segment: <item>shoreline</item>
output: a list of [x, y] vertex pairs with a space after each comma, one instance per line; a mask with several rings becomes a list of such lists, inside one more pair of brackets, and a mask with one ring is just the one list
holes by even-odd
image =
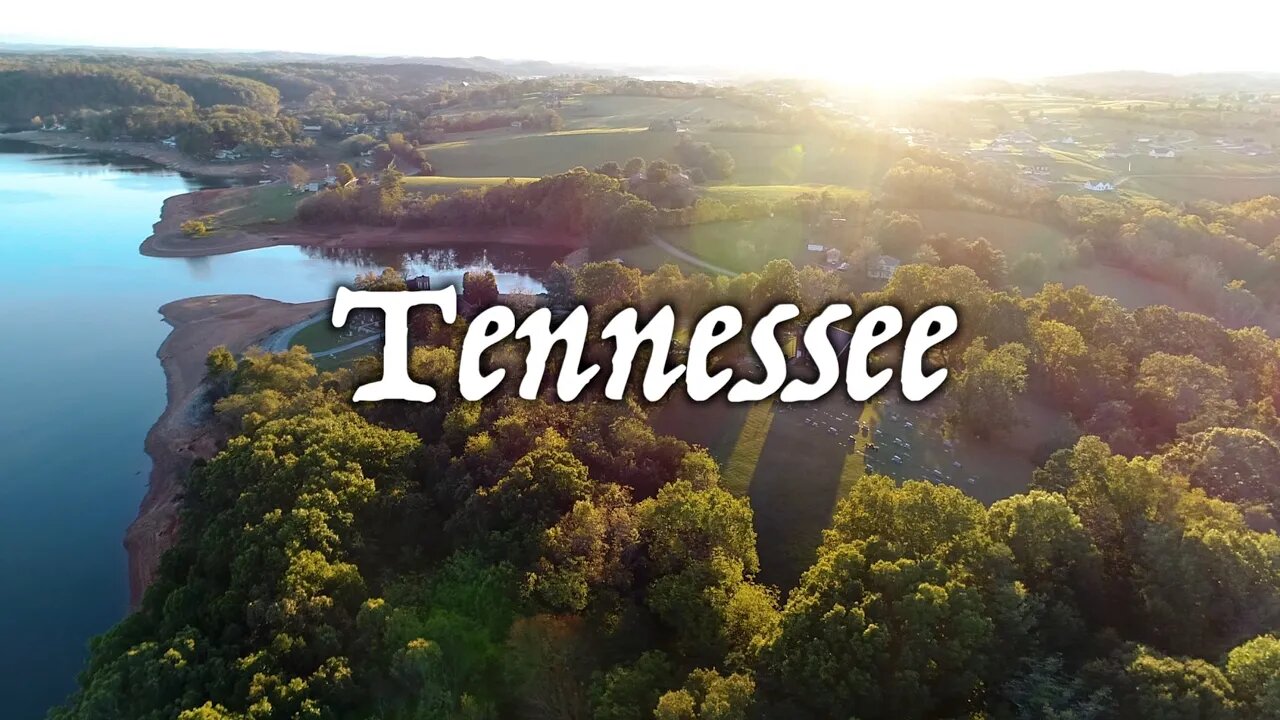
[[224, 344], [236, 355], [283, 329], [314, 315], [331, 304], [330, 300], [291, 304], [249, 295], [211, 295], [181, 299], [166, 304], [157, 311], [173, 328], [156, 352], [165, 375], [167, 401], [164, 411], [148, 432], [143, 446], [153, 462], [148, 485], [137, 514], [126, 530], [124, 544], [127, 552], [131, 609], [136, 610], [147, 587], [151, 584], [163, 553], [172, 545], [177, 527], [181, 484], [195, 460], [211, 458], [218, 448], [217, 429], [209, 424], [211, 408], [206, 400], [205, 359], [210, 349]]
[[583, 248], [585, 239], [552, 234], [530, 228], [428, 228], [408, 230], [396, 227], [353, 225], [335, 225], [322, 228], [310, 228], [294, 222], [248, 226], [216, 231], [203, 238], [187, 237], [180, 229], [184, 222], [212, 214], [219, 200], [231, 195], [250, 192], [256, 188], [248, 187], [197, 190], [173, 196], [164, 200], [159, 219], [153, 226], [152, 234], [141, 243], [138, 250], [143, 256], [173, 258], [204, 257], [284, 245], [331, 249], [345, 248], [360, 249], [403, 248], [480, 244], [563, 249], [567, 253]]
[[[77, 153], [93, 153], [119, 155], [147, 161], [178, 172], [208, 177], [241, 179], [276, 175], [282, 170], [272, 167], [272, 162], [240, 162], [232, 163], [205, 161], [189, 157], [175, 149], [165, 147], [155, 142], [125, 141], [98, 141], [80, 133], [31, 130], [0, 134], [0, 139], [14, 140]], [[277, 164], [284, 161], [276, 160]]]

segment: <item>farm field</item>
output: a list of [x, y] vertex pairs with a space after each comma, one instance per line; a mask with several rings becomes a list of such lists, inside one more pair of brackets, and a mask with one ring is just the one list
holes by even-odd
[[1274, 176], [1241, 176], [1237, 177], [1210, 175], [1153, 175], [1133, 176], [1124, 181], [1121, 187], [1127, 191], [1139, 193], [1170, 202], [1187, 202], [1204, 199], [1222, 203], [1232, 203], [1266, 195], [1280, 195], [1280, 169]]
[[440, 176], [414, 176], [404, 178], [405, 187], [407, 191], [420, 193], [425, 195], [436, 194], [449, 194], [463, 190], [490, 187], [503, 184], [510, 179], [518, 183], [532, 182], [538, 178], [528, 177], [462, 177]]
[[724, 100], [707, 97], [680, 99], [640, 96], [612, 95], [581, 95], [564, 99], [558, 110], [570, 130], [595, 127], [646, 127], [654, 120], [682, 120], [693, 128], [720, 123], [751, 123], [761, 120], [759, 113]]
[[[438, 175], [458, 177], [538, 177], [559, 173], [576, 166], [595, 167], [609, 161], [624, 163], [632, 157], [678, 161], [675, 150], [681, 135], [639, 127], [593, 128], [538, 134], [501, 134], [429, 146], [428, 156]], [[687, 134], [694, 141], [710, 142], [715, 148], [728, 151], [736, 161], [732, 182], [739, 185], [831, 184], [857, 188], [875, 187], [899, 156], [876, 146], [844, 146], [819, 136], [752, 132], [698, 131]]]

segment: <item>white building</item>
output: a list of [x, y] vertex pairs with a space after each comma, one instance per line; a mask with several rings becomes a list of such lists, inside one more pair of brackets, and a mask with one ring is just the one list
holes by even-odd
[[893, 275], [901, 264], [901, 261], [891, 256], [883, 255], [879, 255], [868, 265], [867, 276], [876, 279], [889, 280]]
[[1099, 181], [1097, 182], [1084, 182], [1083, 189], [1094, 192], [1113, 192], [1117, 189], [1112, 182]]

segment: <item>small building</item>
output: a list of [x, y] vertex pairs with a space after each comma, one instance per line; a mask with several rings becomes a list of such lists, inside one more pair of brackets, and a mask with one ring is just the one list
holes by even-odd
[[323, 187], [322, 183], [318, 182], [310, 182], [303, 185], [299, 188], [304, 192], [319, 192]]
[[162, 145], [171, 148], [176, 148], [177, 144], [177, 140], [175, 136], [171, 136], [160, 141]]
[[815, 252], [820, 253], [825, 252], [826, 249], [824, 245], [820, 244], [808, 243], [806, 249], [810, 252]]
[[840, 263], [842, 255], [840, 250], [836, 248], [830, 248], [826, 250], [826, 262], [830, 265], [834, 266]]
[[1149, 156], [1155, 158], [1176, 158], [1176, 152], [1173, 148], [1165, 147], [1152, 147], [1149, 152]]
[[323, 127], [319, 125], [303, 125], [301, 130], [305, 133], [320, 133]]
[[1088, 181], [1083, 184], [1083, 189], [1093, 192], [1113, 192], [1117, 189], [1113, 183], [1105, 181], [1098, 181], [1096, 182]]
[[406, 286], [409, 291], [427, 291], [431, 290], [431, 281], [429, 276], [423, 275], [406, 279]]
[[867, 271], [868, 277], [875, 279], [887, 280], [891, 279], [893, 275], [901, 264], [900, 260], [891, 256], [881, 255], [875, 258], [869, 263]]

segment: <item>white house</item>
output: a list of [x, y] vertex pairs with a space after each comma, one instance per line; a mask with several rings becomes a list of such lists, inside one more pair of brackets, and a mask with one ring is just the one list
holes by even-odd
[[867, 276], [876, 279], [889, 280], [893, 275], [901, 264], [901, 261], [891, 256], [883, 255], [879, 255], [868, 265]]
[[1112, 182], [1099, 181], [1097, 182], [1084, 182], [1083, 189], [1094, 192], [1113, 192], [1117, 189]]
[[820, 253], [825, 251], [825, 246], [820, 244], [816, 244], [810, 243], [806, 247], [809, 252], [816, 252]]
[[1165, 147], [1152, 147], [1149, 152], [1149, 156], [1155, 158], [1176, 158], [1176, 152], [1173, 148]]
[[319, 133], [322, 129], [320, 125], [303, 125], [302, 128], [303, 132], [310, 133]]

